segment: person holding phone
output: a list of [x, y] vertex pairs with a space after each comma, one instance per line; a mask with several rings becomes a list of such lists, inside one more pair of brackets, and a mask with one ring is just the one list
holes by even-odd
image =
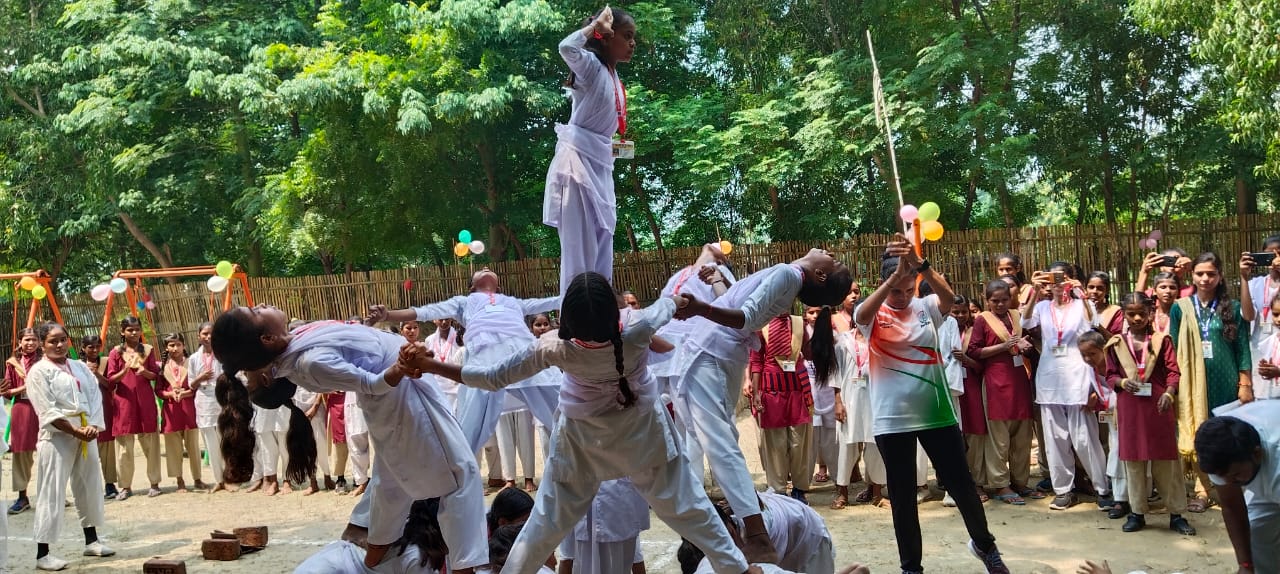
[[[1271, 314], [1271, 303], [1280, 293], [1280, 256], [1280, 233], [1265, 238], [1261, 252], [1255, 253], [1242, 253], [1239, 264], [1242, 284], [1248, 286], [1241, 291], [1241, 315], [1250, 325], [1250, 343], [1252, 354], [1252, 368], [1255, 398], [1260, 399], [1280, 398], [1280, 384], [1260, 376], [1259, 365], [1261, 361], [1270, 357], [1269, 350], [1262, 345], [1276, 330]], [[1255, 277], [1258, 271], [1264, 272]]]
[[1191, 270], [1192, 260], [1184, 249], [1172, 247], [1158, 252], [1149, 253], [1144, 259], [1135, 284], [1135, 291], [1142, 291], [1153, 297], [1153, 293], [1148, 291], [1148, 281], [1157, 274], [1166, 273], [1173, 273], [1183, 285], [1178, 297], [1187, 297], [1195, 292], [1195, 287], [1189, 283], [1186, 279]]

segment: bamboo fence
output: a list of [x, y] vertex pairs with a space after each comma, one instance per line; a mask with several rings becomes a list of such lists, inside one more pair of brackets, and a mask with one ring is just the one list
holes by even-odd
[[[1074, 262], [1087, 272], [1099, 270], [1112, 274], [1114, 298], [1131, 289], [1144, 252], [1136, 245], [1157, 225], [1164, 231], [1160, 247], [1178, 246], [1193, 255], [1213, 250], [1223, 257], [1229, 279], [1240, 252], [1260, 249], [1263, 238], [1280, 229], [1280, 213], [1209, 220], [1178, 220], [1166, 224], [1069, 225], [1011, 229], [988, 229], [948, 232], [942, 242], [926, 244], [926, 255], [961, 294], [980, 295], [983, 283], [995, 278], [995, 258], [1001, 252], [1019, 253], [1028, 271], [1043, 268], [1053, 261]], [[332, 275], [293, 277], [251, 277], [249, 281], [255, 301], [275, 304], [292, 317], [305, 320], [342, 319], [363, 315], [371, 303], [398, 308], [438, 301], [467, 291], [469, 278], [478, 265], [461, 264]], [[871, 234], [840, 240], [817, 242], [797, 241], [735, 247], [730, 259], [739, 278], [774, 264], [796, 259], [815, 246], [826, 248], [847, 264], [864, 286], [878, 283], [879, 259], [889, 235]], [[219, 309], [202, 280], [172, 285], [158, 279], [147, 286], [157, 308], [144, 314], [144, 329], [154, 344], [154, 333], [181, 332], [192, 347], [199, 324], [211, 318]], [[620, 252], [615, 255], [614, 285], [633, 292], [644, 302], [656, 298], [670, 276], [695, 259], [701, 247], [693, 246], [646, 252]], [[501, 276], [503, 292], [519, 297], [543, 297], [558, 291], [558, 258], [542, 258], [486, 264]], [[74, 338], [99, 332], [105, 305], [92, 300], [87, 293], [59, 294], [59, 300], [68, 329]], [[0, 301], [0, 349], [11, 349], [12, 301]], [[113, 312], [112, 325], [132, 311], [119, 304]], [[19, 321], [25, 320], [25, 301], [19, 303]], [[235, 293], [235, 304], [243, 304], [242, 293]]]

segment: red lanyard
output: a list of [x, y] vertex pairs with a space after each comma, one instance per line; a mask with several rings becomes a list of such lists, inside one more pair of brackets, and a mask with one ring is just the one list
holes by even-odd
[[1128, 333], [1124, 336], [1130, 352], [1137, 364], [1138, 375], [1140, 379], [1145, 378], [1146, 364], [1146, 344], [1150, 339], [1146, 342], [1135, 347], [1134, 344], [1134, 339], [1131, 333]]
[[855, 339], [853, 344], [855, 359], [855, 363], [857, 367], [859, 376], [863, 373], [869, 356], [865, 355], [861, 352], [863, 344]]
[[623, 84], [615, 71], [613, 72], [615, 105], [618, 121], [618, 131], [620, 136], [624, 137], [627, 129], [627, 98]]
[[694, 268], [691, 266], [685, 268], [677, 278], [673, 291], [673, 294], [681, 294], [681, 290], [684, 283], [689, 279], [693, 272]]
[[[437, 332], [437, 339], [432, 349], [436, 359], [440, 361], [448, 361], [453, 344], [448, 337], [441, 336]], [[445, 346], [441, 347], [441, 343], [445, 343]]]
[[1065, 314], [1070, 310], [1064, 310], [1063, 317], [1059, 317], [1055, 303], [1050, 301], [1050, 312], [1053, 323], [1057, 332], [1057, 346], [1062, 346], [1063, 332], [1063, 323], [1065, 319]]
[[[1271, 313], [1271, 302], [1274, 296], [1273, 294], [1272, 296], [1271, 277], [1268, 273], [1265, 280], [1262, 302], [1264, 309], [1263, 319], [1269, 320]], [[1276, 287], [1280, 290], [1280, 284]]]
[[489, 300], [489, 304], [492, 306], [496, 306], [496, 294], [492, 293], [488, 293]]

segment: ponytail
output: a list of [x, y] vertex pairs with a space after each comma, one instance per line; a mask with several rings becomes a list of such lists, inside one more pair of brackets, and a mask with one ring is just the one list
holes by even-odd
[[636, 402], [636, 396], [630, 386], [625, 374], [623, 358], [623, 342], [621, 336], [621, 332], [617, 330], [611, 340], [613, 346], [615, 359], [615, 364], [619, 377], [618, 381], [620, 396], [617, 401], [625, 408], [632, 407]]
[[832, 311], [830, 306], [823, 306], [820, 311], [815, 321], [810, 339], [810, 348], [815, 368], [817, 383], [820, 388], [825, 387], [834, 367], [834, 328], [832, 322]]
[[247, 388], [237, 379], [237, 369], [225, 369], [215, 384], [215, 396], [222, 409], [218, 416], [217, 425], [220, 437], [220, 449], [225, 463], [223, 476], [218, 478], [223, 482], [237, 484], [248, 482], [252, 477], [255, 440], [251, 425], [253, 412]]
[[281, 407], [288, 407], [290, 414], [290, 421], [285, 440], [285, 444], [288, 455], [288, 462], [285, 472], [285, 478], [294, 482], [303, 482], [312, 476], [315, 471], [318, 453], [317, 446], [310, 422], [305, 413], [291, 400], [298, 387], [286, 378], [277, 378], [269, 385], [258, 386], [248, 393], [253, 404], [265, 409], [277, 409]]

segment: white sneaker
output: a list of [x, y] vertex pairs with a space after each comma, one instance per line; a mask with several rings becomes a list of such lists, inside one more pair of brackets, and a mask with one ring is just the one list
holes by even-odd
[[957, 507], [956, 503], [948, 491], [944, 496], [942, 503], [943, 507]]
[[116, 552], [112, 549], [104, 545], [99, 540], [85, 546], [84, 556], [101, 557], [106, 557], [114, 555]]
[[49, 554], [41, 558], [37, 559], [36, 568], [43, 571], [59, 571], [68, 568], [69, 563], [66, 561]]

